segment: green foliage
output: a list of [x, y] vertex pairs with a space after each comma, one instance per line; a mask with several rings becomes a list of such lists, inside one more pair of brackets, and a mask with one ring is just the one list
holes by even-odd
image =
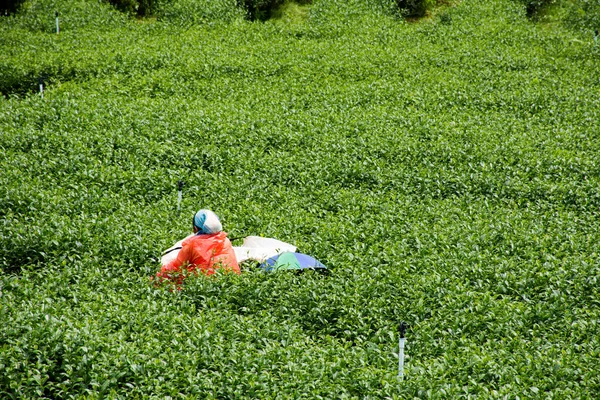
[[312, 4], [308, 18], [310, 27], [309, 34], [313, 37], [324, 39], [326, 38], [333, 39], [343, 34], [348, 34], [353, 31], [361, 29], [366, 26], [371, 26], [379, 20], [389, 21], [391, 17], [399, 19], [400, 13], [394, 2], [391, 0], [320, 0]]
[[[248, 18], [253, 21], [256, 20], [266, 20], [272, 17], [278, 10], [280, 8], [291, 0], [238, 0], [239, 6], [246, 10]], [[300, 5], [304, 5], [312, 3], [312, 0], [297, 0], [292, 2]]]
[[184, 26], [196, 25], [214, 22], [230, 22], [244, 17], [243, 10], [239, 7], [236, 0], [178, 0], [174, 1], [161, 1], [157, 3], [156, 14], [160, 20], [170, 24]]
[[[600, 389], [598, 210], [600, 206], [600, 111], [598, 58], [586, 33], [530, 23], [522, 6], [511, 0], [462, 1], [441, 16], [410, 24], [399, 19], [394, 2], [375, 0], [321, 0], [312, 4], [307, 20], [292, 25], [281, 21], [253, 24], [235, 14], [220, 20], [216, 12], [232, 3], [216, 1], [212, 12], [184, 19], [193, 2], [161, 5], [157, 19], [129, 19], [109, 5], [93, 1], [59, 2], [66, 28], [57, 36], [32, 10], [53, 14], [52, 2], [25, 2], [23, 14], [0, 19], [0, 151], [0, 398], [401, 398], [594, 398]], [[153, 287], [149, 278], [157, 271], [160, 252], [190, 232], [190, 216], [201, 206], [215, 210], [232, 238], [259, 234], [293, 243], [329, 266], [332, 274], [264, 274], [247, 265], [242, 276], [191, 277], [181, 291]], [[406, 379], [397, 381], [398, 324], [408, 321]], [[177, 180], [185, 180], [181, 213], [176, 209]], [[39, 74], [48, 76], [44, 99], [36, 91]]]
[[283, 4], [284, 0], [239, 0], [239, 6], [246, 10], [248, 18], [251, 20], [265, 20], [269, 18], [270, 14], [273, 9], [278, 7]]
[[57, 11], [59, 14], [61, 31], [72, 31], [84, 28], [99, 30], [113, 29], [125, 24], [125, 17], [107, 4], [93, 0], [77, 0], [56, 2], [51, 0], [27, 0], [22, 3], [18, 13], [2, 21], [1, 27], [3, 31], [3, 41], [11, 40], [15, 30], [23, 29], [30, 32], [47, 33], [56, 33], [55, 17]]
[[518, 2], [525, 6], [527, 16], [537, 21], [559, 23], [567, 27], [585, 32], [586, 36], [591, 36], [596, 29], [600, 29], [600, 2], [596, 0], [519, 0]]
[[436, 3], [436, 0], [396, 0], [398, 7], [402, 10], [403, 14], [409, 17], [423, 17], [427, 11], [434, 7]]
[[569, 12], [566, 19], [569, 24], [574, 27], [587, 31], [588, 35], [596, 29], [600, 29], [600, 1], [580, 0], [570, 2]]
[[[140, 7], [140, 1], [136, 0], [109, 0], [107, 1], [121, 11], [126, 13], [137, 14], [141, 16], [145, 15], [144, 11], [146, 11], [146, 7]], [[146, 3], [144, 0], [144, 5]]]
[[300, 24], [305, 22], [311, 9], [311, 5], [305, 4], [299, 4], [295, 2], [286, 2], [280, 7], [271, 14], [271, 19], [278, 19], [286, 23], [295, 24]]
[[0, 7], [0, 16], [4, 16], [9, 15], [17, 11], [21, 5], [25, 0], [5, 0], [1, 6]]
[[544, 8], [552, 4], [556, 3], [556, 0], [517, 0], [525, 6], [527, 16], [531, 18], [535, 18]]
[[127, 13], [136, 15], [142, 17], [154, 15], [158, 6], [156, 6], [157, 0], [105, 0], [107, 1], [121, 11]]

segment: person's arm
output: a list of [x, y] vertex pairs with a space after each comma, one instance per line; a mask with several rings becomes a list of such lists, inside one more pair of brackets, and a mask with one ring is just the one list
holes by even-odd
[[188, 245], [184, 245], [178, 254], [176, 258], [168, 264], [163, 266], [160, 271], [156, 276], [163, 279], [169, 279], [173, 275], [181, 272], [181, 269], [184, 264], [189, 263], [190, 258], [191, 254], [191, 250], [192, 246]]

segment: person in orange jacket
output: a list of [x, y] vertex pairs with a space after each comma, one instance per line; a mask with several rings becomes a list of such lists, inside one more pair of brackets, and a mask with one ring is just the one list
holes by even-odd
[[240, 269], [231, 242], [227, 237], [227, 233], [223, 232], [221, 222], [215, 213], [209, 210], [199, 210], [193, 217], [193, 230], [195, 235], [183, 241], [181, 249], [176, 259], [161, 268], [156, 277], [159, 282], [169, 280], [181, 284], [184, 278], [183, 268], [192, 273], [200, 272], [206, 275], [213, 275], [219, 267], [240, 275]]

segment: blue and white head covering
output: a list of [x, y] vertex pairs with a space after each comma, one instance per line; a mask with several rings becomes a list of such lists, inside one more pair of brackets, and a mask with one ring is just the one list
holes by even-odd
[[217, 215], [213, 211], [203, 209], [198, 211], [195, 215], [193, 219], [193, 225], [199, 229], [198, 234], [214, 234], [222, 231], [222, 225]]

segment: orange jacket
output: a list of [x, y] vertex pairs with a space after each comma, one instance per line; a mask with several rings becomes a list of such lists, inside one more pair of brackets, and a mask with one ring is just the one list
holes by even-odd
[[183, 266], [186, 266], [189, 272], [196, 272], [200, 271], [206, 275], [211, 275], [215, 273], [216, 268], [222, 267], [235, 273], [240, 274], [240, 269], [232, 245], [225, 232], [221, 232], [214, 234], [199, 234], [185, 240], [182, 244], [182, 248], [178, 254], [177, 258], [170, 263], [162, 267], [160, 272], [157, 273], [157, 279], [162, 280], [168, 279], [181, 283], [184, 278], [181, 274]]

